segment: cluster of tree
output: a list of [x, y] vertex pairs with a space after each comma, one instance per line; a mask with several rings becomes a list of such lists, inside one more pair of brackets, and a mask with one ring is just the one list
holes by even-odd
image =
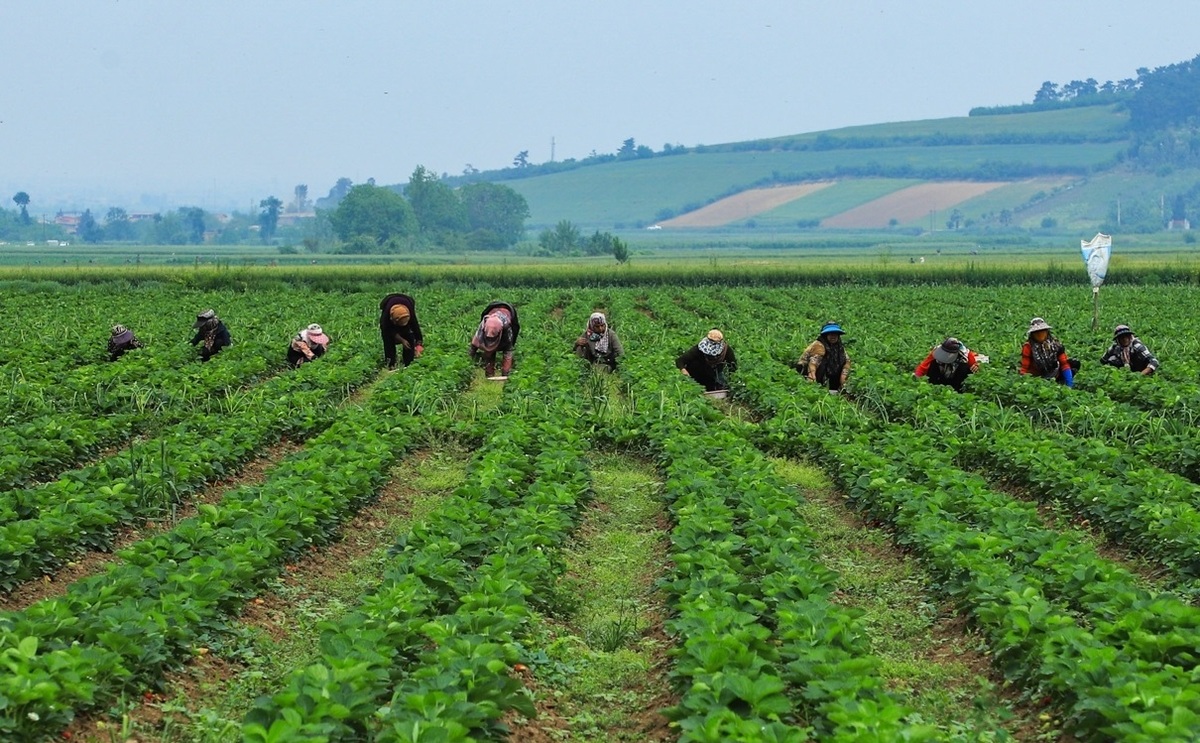
[[553, 230], [545, 229], [539, 234], [538, 241], [541, 255], [577, 256], [581, 255], [592, 256], [613, 255], [619, 263], [625, 263], [629, 257], [628, 247], [626, 243], [610, 233], [597, 231], [589, 237], [584, 238], [579, 228], [568, 220], [560, 220]]
[[579, 159], [573, 158], [536, 164], [530, 161], [529, 150], [523, 150], [514, 155], [512, 167], [493, 171], [481, 171], [470, 164], [465, 166], [461, 175], [454, 176], [443, 174], [441, 181], [453, 187], [472, 183], [505, 181], [547, 175], [574, 170], [585, 167], [623, 160], [679, 155], [689, 152], [689, 148], [679, 144], [665, 143], [659, 153], [645, 145], [638, 145], [634, 138], [625, 139], [616, 153], [599, 153], [594, 150], [586, 157]]
[[[132, 220], [127, 211], [120, 207], [110, 207], [101, 221], [89, 208], [81, 213], [75, 226], [75, 235], [80, 241], [91, 244], [114, 242], [171, 245], [201, 244], [209, 240], [222, 244], [236, 244], [259, 240], [269, 242], [276, 234], [283, 202], [272, 196], [260, 201], [261, 212], [256, 215], [244, 215], [236, 212], [230, 217], [218, 217], [198, 207], [182, 207], [172, 212], [158, 213], [147, 219]], [[21, 210], [15, 220], [9, 220], [5, 211], [0, 209], [0, 239], [26, 239], [34, 237], [33, 221], [28, 214], [28, 206], [31, 200], [27, 192], [21, 191], [11, 198]], [[67, 236], [61, 226], [56, 222], [38, 225], [38, 232], [56, 238]], [[307, 187], [298, 185], [296, 195], [299, 202], [304, 203]], [[47, 234], [47, 229], [53, 229], [54, 235]], [[309, 234], [306, 239], [316, 236]]]
[[525, 198], [508, 186], [488, 182], [472, 183], [456, 189], [419, 165], [402, 191], [393, 188], [376, 186], [373, 181], [355, 187], [346, 179], [340, 179], [328, 198], [338, 197], [336, 208], [328, 215], [333, 229], [342, 242], [343, 252], [405, 252], [435, 245], [442, 249], [494, 250], [512, 246], [524, 236], [525, 222], [530, 213]]
[[1142, 68], [1138, 70], [1138, 86], [1135, 94], [1128, 103], [1131, 129], [1142, 132], [1160, 130], [1183, 125], [1194, 126], [1200, 113], [1200, 55], [1190, 60], [1149, 70]]
[[[1131, 78], [1114, 82], [1110, 80], [1102, 84], [1091, 78], [1082, 81], [1074, 80], [1060, 85], [1046, 80], [1034, 95], [1034, 104], [1075, 100], [1104, 101], [1099, 99], [1114, 100], [1124, 94], [1132, 93], [1138, 89], [1140, 80]], [[1145, 69], [1137, 71], [1140, 77]]]
[[11, 210], [0, 208], [0, 241], [35, 241], [43, 239], [61, 239], [67, 237], [58, 226], [53, 224], [48, 225], [37, 222], [31, 218], [28, 212], [28, 206], [31, 200], [26, 192], [22, 191], [12, 196], [12, 200], [19, 208], [15, 210]]

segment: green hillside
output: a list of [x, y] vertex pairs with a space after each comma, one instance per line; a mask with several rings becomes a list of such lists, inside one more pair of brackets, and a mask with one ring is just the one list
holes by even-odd
[[[526, 197], [532, 213], [527, 225], [534, 233], [566, 219], [582, 229], [628, 231], [651, 226], [753, 188], [816, 181], [834, 181], [833, 185], [773, 209], [734, 221], [721, 228], [795, 232], [909, 186], [932, 181], [1006, 181], [1011, 183], [953, 206], [973, 228], [1089, 230], [1115, 219], [1117, 199], [1123, 200], [1123, 223], [1136, 219], [1153, 227], [1178, 193], [1200, 192], [1200, 170], [1160, 168], [1156, 173], [1135, 172], [1123, 163], [1131, 144], [1128, 113], [1114, 104], [1064, 109], [866, 125], [759, 140], [703, 146], [593, 164], [550, 164], [560, 171], [537, 176], [506, 170], [497, 177]], [[925, 216], [896, 225], [907, 230], [928, 228], [930, 220]], [[952, 209], [933, 220], [938, 230]]]
[[536, 229], [567, 219], [586, 228], [608, 229], [649, 224], [695, 209], [719, 198], [758, 185], [859, 176], [998, 180], [1039, 174], [1072, 173], [1081, 175], [1114, 165], [1124, 145], [1119, 142], [1066, 145], [953, 145], [941, 147], [910, 146], [808, 151], [780, 150], [768, 151], [693, 153], [670, 157], [607, 163], [557, 174], [507, 182], [527, 199], [531, 210], [530, 227]]

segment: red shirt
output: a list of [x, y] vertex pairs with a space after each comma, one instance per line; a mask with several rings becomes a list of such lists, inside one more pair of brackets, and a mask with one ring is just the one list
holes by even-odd
[[[926, 375], [932, 365], [935, 361], [932, 349], [922, 362], [919, 363], [914, 372], [915, 376], [922, 377]], [[968, 368], [972, 369], [976, 367], [978, 363], [976, 355], [972, 350], [967, 350], [967, 362]]]
[[[1021, 362], [1019, 372], [1024, 375], [1027, 374], [1039, 374], [1032, 361], [1031, 344], [1027, 340], [1022, 347], [1022, 351]], [[1069, 360], [1064, 350], [1060, 345], [1060, 349], [1058, 356], [1058, 369], [1061, 373], [1061, 370], [1069, 367]]]

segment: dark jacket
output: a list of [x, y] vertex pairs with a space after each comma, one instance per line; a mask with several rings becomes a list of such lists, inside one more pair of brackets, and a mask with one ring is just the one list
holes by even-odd
[[1128, 366], [1131, 371], [1139, 373], [1152, 366], [1156, 371], [1159, 367], [1159, 361], [1140, 339], [1134, 337], [1127, 350], [1118, 343], [1114, 342], [1102, 358], [1100, 363], [1120, 368], [1126, 367], [1126, 350], [1128, 351]]
[[[380, 327], [385, 359], [390, 368], [397, 364], [396, 349], [398, 343], [404, 347], [405, 364], [411, 361], [413, 347], [419, 345], [423, 346], [423, 334], [416, 314], [414, 300], [406, 294], [394, 293], [385, 297], [380, 304]], [[403, 326], [394, 325], [390, 317], [390, 310], [397, 305], [404, 305], [410, 312], [409, 322]]]
[[705, 387], [706, 391], [724, 390], [729, 388], [728, 375], [737, 370], [737, 360], [732, 347], [727, 342], [721, 355], [717, 357], [709, 356], [701, 352], [698, 345], [694, 345], [678, 357], [676, 361], [677, 368], [686, 369], [691, 378]]
[[967, 377], [978, 364], [978, 359], [975, 353], [964, 347], [960, 349], [953, 362], [949, 363], [942, 363], [937, 361], [932, 350], [916, 368], [914, 373], [916, 377], [927, 377], [932, 384], [948, 385], [960, 393]]
[[116, 361], [127, 352], [131, 350], [143, 348], [143, 344], [135, 337], [131, 337], [127, 342], [119, 343], [110, 338], [107, 349], [109, 355], [110, 361]]
[[[218, 321], [213, 342], [211, 348], [207, 346], [201, 349], [201, 357], [203, 361], [218, 353], [223, 348], [231, 345], [231, 336], [223, 321]], [[204, 328], [200, 328], [190, 342], [193, 346], [205, 340], [206, 332]]]

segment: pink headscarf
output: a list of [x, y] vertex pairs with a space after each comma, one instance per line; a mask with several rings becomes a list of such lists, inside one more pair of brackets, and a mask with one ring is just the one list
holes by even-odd
[[493, 311], [483, 318], [476, 335], [478, 345], [487, 351], [493, 351], [499, 346], [507, 318], [507, 313], [500, 311]]

